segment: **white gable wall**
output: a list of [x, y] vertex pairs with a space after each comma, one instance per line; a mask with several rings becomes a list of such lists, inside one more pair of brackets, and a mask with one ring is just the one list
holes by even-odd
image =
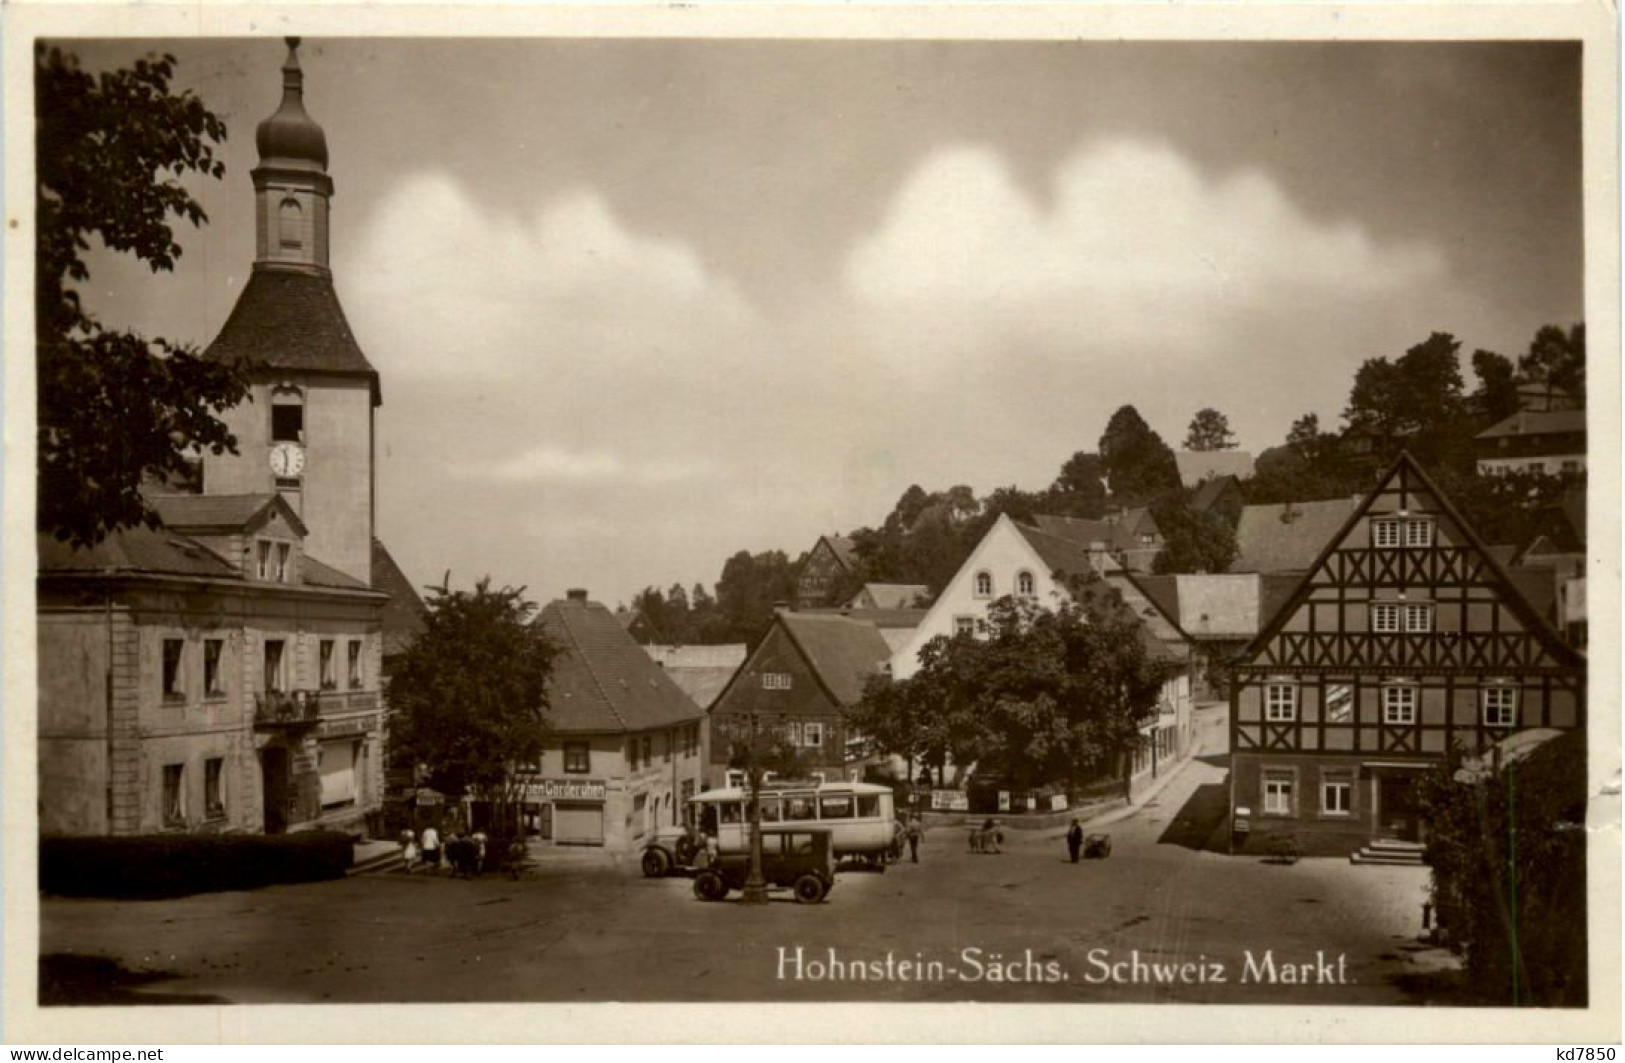
[[[1064, 590], [1053, 578], [1050, 570], [1007, 515], [1001, 515], [939, 596], [919, 625], [900, 646], [891, 659], [891, 674], [896, 679], [911, 678], [919, 669], [918, 653], [926, 644], [939, 635], [953, 636], [955, 617], [970, 616], [985, 620], [991, 602], [1015, 592], [1017, 575], [1022, 571], [1032, 572], [1036, 595], [1039, 603], [1053, 603]], [[992, 596], [980, 597], [975, 594], [975, 574], [987, 571], [993, 578]]]

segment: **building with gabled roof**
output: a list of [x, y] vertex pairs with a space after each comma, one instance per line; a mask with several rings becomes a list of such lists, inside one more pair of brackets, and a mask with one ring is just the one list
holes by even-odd
[[1271, 836], [1290, 835], [1304, 851], [1347, 852], [1374, 842], [1419, 843], [1423, 824], [1411, 787], [1419, 772], [1443, 757], [1453, 744], [1479, 754], [1524, 731], [1584, 729], [1586, 672], [1584, 657], [1565, 643], [1414, 459], [1404, 452], [1326, 542], [1290, 597], [1236, 661], [1231, 699], [1231, 807], [1233, 834], [1245, 851], [1272, 844]]
[[707, 782], [720, 786], [727, 781], [732, 743], [749, 733], [753, 716], [757, 727], [770, 727], [782, 734], [797, 751], [800, 768], [832, 779], [841, 778], [862, 758], [861, 742], [851, 742], [842, 712], [858, 703], [870, 678], [883, 673], [892, 650], [876, 625], [835, 611], [813, 612], [780, 609], [763, 639], [718, 697], [709, 712]]
[[836, 599], [857, 575], [860, 569], [855, 543], [850, 539], [839, 535], [822, 535], [803, 560], [798, 571], [795, 601], [796, 608], [807, 608], [833, 606], [840, 604]]
[[[589, 600], [586, 590], [573, 589], [544, 608], [535, 622], [559, 648], [547, 686], [546, 739], [540, 759], [519, 772], [522, 787], [521, 816], [526, 829], [551, 845], [603, 847], [616, 852], [634, 852], [654, 828], [679, 822], [684, 802], [700, 790], [704, 713], [631, 636], [609, 608]], [[473, 820], [481, 823], [484, 812], [476, 805]]]
[[1587, 451], [1586, 412], [1583, 407], [1541, 410], [1521, 409], [1474, 436], [1476, 463], [1479, 472], [1488, 475], [1503, 475], [1516, 472], [1542, 473], [1552, 475], [1581, 473], [1586, 469]]
[[864, 608], [844, 607], [837, 609], [804, 609], [796, 612], [808, 615], [835, 614], [872, 624], [879, 630], [882, 637], [894, 651], [909, 638], [927, 614], [929, 608]]
[[1145, 649], [1153, 656], [1182, 666], [1164, 685], [1159, 717], [1144, 728], [1145, 744], [1135, 755], [1130, 786], [1137, 786], [1160, 774], [1170, 762], [1189, 754], [1191, 732], [1191, 646], [1178, 627], [1142, 586], [1143, 577], [1119, 567], [1110, 555], [1091, 548], [1091, 544], [1016, 522], [1003, 514], [992, 525], [910, 635], [891, 655], [890, 672], [894, 679], [910, 679], [919, 669], [919, 653], [933, 638], [985, 634], [989, 607], [998, 599], [1012, 595], [1039, 603], [1057, 602], [1071, 595], [1068, 585], [1072, 579], [1100, 580], [1117, 592], [1122, 608], [1136, 619]]

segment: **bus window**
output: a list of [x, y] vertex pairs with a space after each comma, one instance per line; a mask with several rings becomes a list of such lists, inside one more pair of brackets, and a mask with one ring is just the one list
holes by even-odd
[[877, 818], [881, 815], [880, 808], [880, 794], [859, 794], [857, 798], [857, 814], [859, 818]]
[[720, 813], [721, 822], [725, 824], [736, 824], [744, 822], [743, 803], [736, 801], [720, 802], [718, 806]]
[[819, 814], [820, 819], [827, 820], [850, 819], [853, 815], [853, 796], [849, 794], [826, 794], [820, 796], [819, 801], [820, 805]]
[[761, 798], [761, 821], [765, 823], [775, 823], [781, 821], [781, 809], [779, 797], [772, 795]]
[[816, 809], [812, 795], [801, 795], [783, 797], [784, 807], [784, 819], [791, 821], [808, 821], [816, 819]]

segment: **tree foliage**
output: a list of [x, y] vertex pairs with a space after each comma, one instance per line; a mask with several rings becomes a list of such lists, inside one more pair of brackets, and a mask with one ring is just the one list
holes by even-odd
[[1582, 399], [1585, 395], [1585, 324], [1579, 323], [1566, 330], [1550, 325], [1539, 328], [1527, 352], [1519, 358], [1518, 371], [1524, 381], [1563, 391]]
[[847, 724], [883, 751], [939, 766], [946, 758], [1009, 781], [1017, 788], [1058, 781], [1076, 787], [1105, 775], [1126, 773], [1143, 726], [1155, 717], [1163, 685], [1174, 667], [1148, 650], [1139, 624], [1112, 588], [1096, 580], [1074, 583], [1068, 599], [1049, 608], [1009, 596], [991, 604], [986, 634], [934, 638], [920, 653], [921, 668], [913, 677], [891, 683], [871, 682], [862, 701], [847, 712]]
[[389, 677], [386, 691], [392, 709], [390, 751], [398, 767], [425, 769], [430, 786], [454, 796], [476, 791], [500, 805], [512, 798], [517, 766], [538, 761], [547, 734], [548, 682], [559, 649], [535, 620], [536, 606], [524, 597], [524, 588], [493, 589], [487, 576], [470, 591], [452, 590], [448, 581], [428, 591], [426, 625]]
[[134, 254], [156, 272], [172, 270], [182, 251], [171, 226], [172, 217], [203, 225], [207, 216], [186, 185], [189, 174], [220, 178], [225, 171], [214, 150], [226, 137], [225, 125], [194, 94], [170, 89], [176, 60], [168, 55], [140, 60], [132, 67], [91, 76], [69, 52], [37, 44], [34, 55], [36, 83], [36, 303], [37, 321], [39, 528], [62, 539], [88, 545], [119, 528], [158, 522], [139, 492], [144, 480], [184, 477], [189, 454], [235, 450], [235, 439], [216, 415], [243, 400], [248, 383], [240, 370], [204, 361], [189, 347], [104, 326], [85, 310], [78, 289], [90, 276], [84, 257], [95, 238], [112, 251]]
[[1230, 429], [1227, 416], [1212, 407], [1205, 407], [1194, 415], [1189, 425], [1183, 447], [1189, 451], [1203, 452], [1236, 448], [1234, 433]]
[[1176, 498], [1153, 508], [1153, 514], [1165, 543], [1153, 561], [1153, 572], [1158, 573], [1225, 573], [1236, 559], [1238, 547], [1233, 526], [1219, 514], [1198, 512]]
[[1473, 396], [1473, 404], [1477, 412], [1486, 423], [1496, 423], [1515, 413], [1519, 407], [1519, 388], [1516, 371], [1510, 359], [1491, 351], [1476, 350], [1471, 360], [1478, 386]]
[[1148, 502], [1168, 492], [1179, 490], [1181, 483], [1176, 460], [1172, 451], [1131, 405], [1124, 405], [1113, 414], [1099, 442], [1099, 452], [1114, 500], [1121, 502]]
[[1585, 763], [1584, 732], [1574, 732], [1546, 743], [1523, 760], [1500, 767], [1471, 761], [1458, 746], [1417, 781], [1417, 797], [1427, 828], [1426, 861], [1432, 869], [1431, 896], [1454, 945], [1464, 950], [1470, 992], [1487, 1004], [1532, 1007], [1581, 1007], [1587, 1003], [1586, 857], [1586, 774], [1574, 768]]

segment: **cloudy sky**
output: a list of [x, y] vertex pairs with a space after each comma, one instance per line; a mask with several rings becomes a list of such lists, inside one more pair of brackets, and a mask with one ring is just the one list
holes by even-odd
[[[1540, 324], [1583, 319], [1578, 46], [1526, 44], [1252, 44], [322, 40], [303, 45], [307, 108], [327, 131], [334, 182], [333, 258], [336, 286], [361, 345], [381, 374], [379, 531], [413, 578], [522, 582], [542, 601], [581, 585], [612, 606], [648, 583], [712, 583], [732, 551], [781, 548], [795, 556], [821, 533], [879, 521], [908, 485], [1042, 488], [1072, 451], [1093, 448], [1114, 408], [1129, 402], [1174, 446], [1196, 408], [1216, 405], [1254, 453], [1279, 442], [1293, 419], [1311, 409], [1335, 426], [1356, 365], [1446, 329], [1472, 348], [1518, 353]], [[205, 346], [228, 315], [252, 260], [253, 127], [280, 99], [280, 41], [161, 43], [180, 58], [180, 79], [228, 121], [227, 178], [199, 189], [212, 223], [182, 236], [187, 254], [172, 276], [106, 255], [94, 259], [91, 304], [106, 320]], [[154, 44], [76, 44], [90, 65], [127, 62]]]

